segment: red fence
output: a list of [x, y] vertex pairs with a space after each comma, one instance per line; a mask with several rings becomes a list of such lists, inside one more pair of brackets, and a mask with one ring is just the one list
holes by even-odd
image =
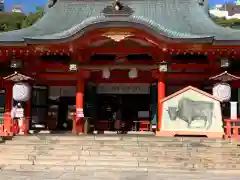
[[1, 121], [0, 126], [0, 136], [13, 136], [13, 122], [10, 116], [9, 117], [3, 116], [5, 117], [0, 117]]
[[225, 124], [224, 128], [225, 132], [225, 137], [223, 138], [229, 138], [236, 139], [240, 140], [240, 119], [225, 119], [224, 122], [225, 120]]

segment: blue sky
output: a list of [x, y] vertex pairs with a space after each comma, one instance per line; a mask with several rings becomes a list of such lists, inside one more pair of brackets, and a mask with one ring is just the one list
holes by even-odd
[[[31, 12], [35, 11], [36, 7], [42, 7], [46, 4], [48, 0], [5, 0], [5, 8], [7, 11], [11, 10], [12, 6], [15, 5], [21, 5], [23, 8], [24, 12], [28, 13]], [[225, 2], [234, 2], [237, 0], [209, 0], [211, 7], [214, 3], [217, 4], [223, 4]]]
[[44, 4], [46, 4], [48, 0], [5, 0], [4, 2], [5, 8], [7, 11], [11, 10], [14, 5], [19, 5], [23, 7], [23, 11], [27, 13], [35, 11], [36, 7], [42, 7], [46, 5]]

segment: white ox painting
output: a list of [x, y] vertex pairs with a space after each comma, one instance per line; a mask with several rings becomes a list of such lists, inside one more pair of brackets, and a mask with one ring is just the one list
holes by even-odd
[[222, 117], [220, 101], [212, 96], [212, 95], [193, 87], [189, 86], [167, 97], [162, 101], [163, 105], [162, 121], [161, 126], [161, 131], [156, 135], [205, 135], [209, 137], [222, 137], [223, 133], [222, 122]]

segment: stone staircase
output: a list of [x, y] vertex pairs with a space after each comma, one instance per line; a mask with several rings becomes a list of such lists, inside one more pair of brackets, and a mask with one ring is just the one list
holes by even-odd
[[61, 135], [34, 135], [32, 136], [18, 136], [11, 140], [6, 141], [0, 144], [0, 165], [1, 169], [14, 170], [31, 170], [35, 171], [50, 170], [68, 170], [75, 171], [87, 169], [98, 170], [135, 171], [153, 171], [176, 170], [192, 170], [199, 171], [212, 170], [219, 171], [240, 170], [240, 148], [236, 142], [232, 142], [202, 138], [167, 138], [151, 136], [129, 135], [109, 135], [83, 136]]

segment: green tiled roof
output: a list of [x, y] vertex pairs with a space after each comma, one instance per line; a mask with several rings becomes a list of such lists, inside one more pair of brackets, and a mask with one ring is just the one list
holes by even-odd
[[106, 17], [102, 14], [102, 10], [108, 5], [110, 5], [115, 1], [105, 0], [59, 0], [52, 8], [51, 7], [39, 21], [29, 28], [3, 33], [0, 34], [0, 42], [5, 43], [10, 42], [10, 43], [27, 41], [27, 43], [33, 43], [37, 41], [56, 40], [64, 40], [77, 34], [80, 35], [85, 32], [87, 28], [93, 28], [104, 25], [109, 26], [109, 22], [111, 22], [111, 26], [117, 27], [132, 24], [136, 27], [145, 29], [154, 35], [160, 38], [163, 36], [173, 40], [175, 39], [180, 40], [197, 42], [210, 42], [233, 41], [237, 42], [240, 38], [240, 31], [218, 26], [211, 20], [206, 10], [208, 1], [205, 0], [203, 6], [198, 3], [202, 0], [120, 0], [123, 4], [128, 6], [133, 9], [134, 13], [128, 17]]

